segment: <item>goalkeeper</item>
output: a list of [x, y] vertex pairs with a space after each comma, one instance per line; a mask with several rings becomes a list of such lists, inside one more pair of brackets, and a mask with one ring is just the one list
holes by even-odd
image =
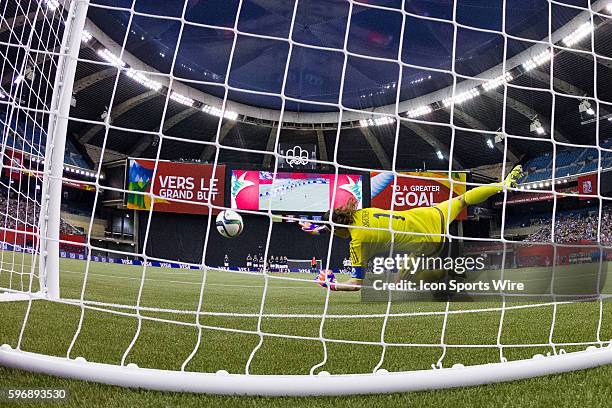
[[[518, 181], [523, 175], [522, 167], [517, 164], [502, 182], [477, 187], [468, 191], [464, 194], [431, 207], [423, 207], [402, 211], [393, 211], [374, 208], [356, 209], [356, 201], [349, 202], [343, 207], [334, 209], [331, 219], [329, 210], [324, 216], [324, 220], [334, 222], [334, 234], [344, 238], [350, 238], [349, 250], [352, 263], [352, 271], [351, 278], [346, 282], [341, 283], [335, 282], [334, 275], [329, 271], [321, 271], [315, 280], [324, 288], [329, 284], [331, 290], [338, 291], [355, 291], [360, 290], [365, 276], [362, 251], [362, 244], [391, 243], [392, 234], [389, 230], [389, 218], [391, 218], [391, 229], [395, 232], [403, 232], [395, 235], [394, 242], [402, 244], [411, 243], [444, 243], [447, 225], [454, 221], [460, 212], [466, 207], [484, 202], [490, 197], [502, 191], [504, 187], [515, 188]], [[331, 231], [327, 225], [319, 225], [305, 221], [300, 223], [303, 231], [315, 235]], [[352, 226], [350, 229], [342, 225]]]

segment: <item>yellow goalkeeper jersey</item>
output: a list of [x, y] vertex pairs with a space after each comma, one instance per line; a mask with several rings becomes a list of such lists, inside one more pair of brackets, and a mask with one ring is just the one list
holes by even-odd
[[[390, 243], [393, 234], [395, 243], [401, 244], [424, 243], [439, 243], [444, 241], [444, 220], [441, 210], [435, 207], [422, 207], [404, 211], [393, 211], [374, 208], [365, 208], [355, 212], [354, 221], [349, 229], [351, 241], [349, 247], [352, 266], [363, 267], [363, 244], [373, 244]], [[391, 217], [391, 230], [389, 230], [389, 221]]]

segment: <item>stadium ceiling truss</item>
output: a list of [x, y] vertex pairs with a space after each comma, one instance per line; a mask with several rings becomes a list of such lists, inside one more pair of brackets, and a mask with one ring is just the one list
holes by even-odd
[[317, 142], [320, 158], [323, 161], [329, 161], [327, 151], [327, 147], [325, 141], [325, 136], [323, 130], [318, 129], [320, 130], [316, 130], [317, 140]]
[[392, 169], [391, 162], [385, 150], [378, 139], [374, 134], [369, 127], [360, 127], [359, 129], [367, 141], [382, 167], [386, 169]]
[[[158, 92], [154, 90], [150, 90], [135, 96], [117, 105], [110, 110], [110, 122], [127, 112], [136, 107], [158, 96]], [[91, 127], [84, 133], [77, 137], [80, 143], [88, 143], [97, 133], [106, 127], [103, 125], [96, 124]]]
[[[221, 143], [227, 135], [234, 127], [236, 123], [235, 121], [226, 121], [222, 126], [219, 132], [219, 143]], [[214, 156], [216, 149], [216, 147], [212, 145], [207, 145], [202, 151], [200, 158], [201, 161], [210, 161]], [[274, 128], [271, 129], [274, 131]]]
[[[411, 130], [415, 133], [436, 150], [442, 153], [446, 157], [450, 157], [450, 152], [449, 148], [442, 143], [430, 132], [426, 129], [420, 125], [416, 123], [408, 121], [400, 121], [401, 125]], [[465, 169], [462, 162], [458, 159], [456, 153], [453, 157], [453, 166], [461, 169]]]
[[[274, 147], [276, 143], [276, 140], [278, 132], [278, 128], [274, 127], [273, 126], [270, 130], [267, 143], [266, 150], [270, 152], [274, 151]], [[266, 167], [270, 167], [272, 160], [272, 155], [268, 154], [263, 158], [263, 166]]]
[[[450, 106], [445, 106], [441, 101], [452, 96], [453, 86], [444, 88], [411, 100], [400, 102], [398, 111], [407, 113], [400, 115], [400, 123], [435, 149], [447, 155], [449, 149], [441, 144], [438, 138], [422, 126], [416, 121], [408, 120], [408, 112], [429, 105], [433, 110], [442, 109], [450, 110]], [[286, 111], [283, 115], [283, 129], [315, 130], [319, 147], [325, 145], [323, 130], [337, 130], [338, 113], [311, 113]], [[370, 118], [377, 114], [394, 115], [396, 106], [388, 105], [367, 110], [343, 112], [342, 129], [359, 128], [382, 165], [390, 168], [390, 160], [377, 138], [360, 120]], [[226, 111], [237, 112], [237, 121], [269, 127], [273, 130], [278, 127], [279, 112], [271, 109], [259, 108], [227, 100]], [[75, 81], [74, 95], [100, 82], [117, 74], [117, 67], [96, 61], [92, 62], [104, 65], [104, 69]], [[88, 19], [86, 23], [86, 29], [96, 41], [82, 44], [93, 49], [95, 42], [116, 55], [120, 55], [121, 47]], [[465, 80], [455, 85], [455, 95], [459, 95], [483, 83], [485, 79], [496, 78], [503, 72], [504, 64], [500, 64], [471, 79]], [[149, 90], [111, 108], [111, 121], [144, 103], [161, 93]], [[174, 80], [172, 87], [174, 91], [211, 106], [222, 106], [222, 100]], [[549, 48], [545, 38], [524, 51], [506, 61], [505, 67], [506, 71], [516, 68], [525, 61]], [[551, 42], [556, 43], [590, 19], [590, 12], [584, 11], [551, 34]], [[550, 121], [523, 103], [506, 95], [506, 104], [508, 108], [531, 120], [534, 116], [538, 116], [545, 128], [550, 129]], [[486, 133], [491, 133], [483, 123], [463, 110], [455, 103], [453, 113], [455, 117], [474, 129], [479, 129]], [[154, 74], [159, 72], [124, 50], [121, 59], [135, 70]], [[558, 78], [554, 78], [554, 87], [564, 93], [575, 96], [587, 94], [583, 90]], [[165, 131], [198, 112], [197, 108], [189, 108], [168, 119], [163, 127]], [[18, 16], [0, 26], [0, 33], [33, 20], [35, 12], [24, 16]], [[86, 144], [102, 129], [104, 125], [93, 125], [76, 137], [80, 142]], [[530, 70], [522, 73], [544, 83], [549, 83], [550, 75], [538, 70]], [[153, 140], [149, 137], [137, 143], [128, 154], [137, 155], [145, 151]], [[496, 88], [479, 95], [503, 104], [504, 96]], [[568, 144], [572, 141], [560, 129], [554, 128], [554, 139]], [[202, 151], [200, 158], [207, 161], [213, 156], [215, 147], [209, 144]], [[599, 12], [607, 5], [607, 1], [600, 0], [590, 5], [593, 12]], [[223, 124], [219, 139], [219, 144], [234, 125]], [[612, 69], [612, 60], [597, 57], [597, 64]], [[507, 159], [514, 161], [518, 159], [519, 153], [508, 146]], [[609, 18], [594, 26], [594, 30], [609, 23]], [[161, 78], [167, 93], [168, 82], [163, 73]], [[503, 153], [504, 145], [497, 143], [495, 147]], [[584, 52], [576, 52], [579, 57], [588, 58]], [[459, 166], [460, 161], [454, 156], [453, 162]], [[38, 19], [45, 18], [39, 12]], [[44, 63], [44, 58], [35, 64]], [[3, 83], [11, 79], [2, 78]]]
[[[179, 123], [195, 114], [198, 110], [194, 108], [187, 108], [165, 120], [162, 129], [162, 133], [164, 133]], [[149, 146], [152, 142], [154, 137], [147, 137], [145, 134], [141, 139], [132, 149], [130, 153], [130, 157], [139, 157]], [[149, 131], [156, 131], [158, 127], [155, 127]]]
[[38, 11], [28, 13], [27, 15], [19, 15], [13, 18], [5, 20], [5, 22], [0, 22], [0, 34], [1, 34], [11, 29], [16, 27], [20, 27], [27, 22], [32, 23], [35, 18], [37, 22], [38, 21], [42, 21], [45, 17], [51, 16], [52, 13], [47, 9], [43, 9], [42, 13]]

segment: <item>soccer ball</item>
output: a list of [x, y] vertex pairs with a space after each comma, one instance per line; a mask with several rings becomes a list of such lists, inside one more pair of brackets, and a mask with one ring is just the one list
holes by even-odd
[[236, 212], [232, 210], [224, 210], [217, 215], [216, 220], [216, 228], [220, 234], [227, 238], [231, 238], [236, 237], [240, 235], [243, 229], [243, 221], [241, 215]]

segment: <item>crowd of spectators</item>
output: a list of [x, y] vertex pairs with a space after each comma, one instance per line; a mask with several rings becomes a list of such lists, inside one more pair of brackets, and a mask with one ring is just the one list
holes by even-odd
[[[608, 207], [603, 207], [602, 212], [601, 226], [599, 241], [597, 236], [598, 224], [598, 210], [584, 213], [580, 213], [560, 214], [555, 217], [555, 243], [567, 243], [583, 241], [599, 242], [605, 245], [612, 245], [612, 210]], [[551, 242], [552, 230], [552, 218], [533, 220], [531, 225], [537, 227], [537, 230], [528, 236], [525, 241], [534, 242]]]
[[[12, 230], [21, 230], [34, 228], [38, 228], [38, 219], [40, 211], [40, 205], [32, 199], [24, 196], [19, 196], [15, 193], [8, 194], [6, 190], [0, 193], [0, 225], [4, 228]], [[78, 235], [82, 234], [80, 231], [62, 219], [60, 221], [60, 234], [74, 234]]]

